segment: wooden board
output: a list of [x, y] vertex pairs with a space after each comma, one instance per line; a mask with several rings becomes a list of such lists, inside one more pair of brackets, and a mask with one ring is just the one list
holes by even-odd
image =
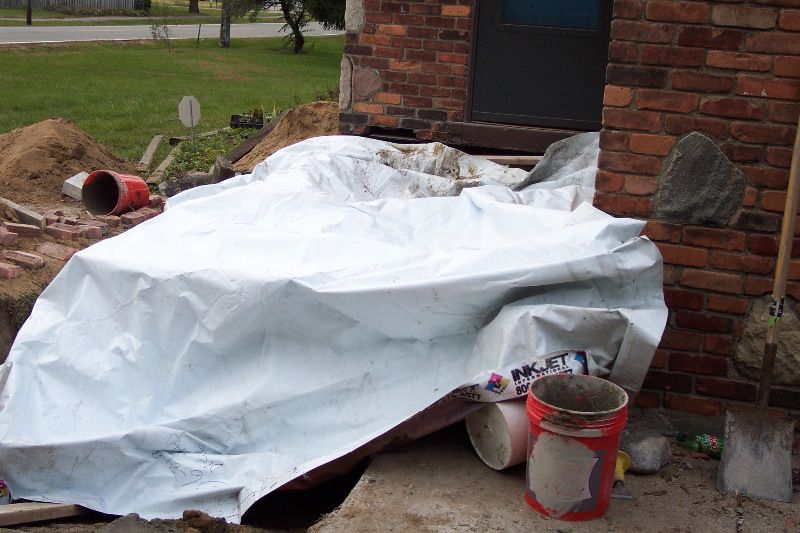
[[156, 184], [160, 183], [167, 168], [172, 162], [176, 157], [179, 146], [175, 145], [159, 166], [155, 169], [151, 175], [146, 181], [149, 184]]
[[156, 135], [150, 142], [145, 151], [137, 166], [139, 171], [146, 171], [149, 167], [155, 154], [163, 139], [163, 135]]
[[542, 156], [516, 156], [510, 155], [506, 156], [502, 155], [480, 155], [478, 156], [498, 164], [505, 165], [534, 166], [542, 160]]
[[78, 505], [72, 504], [63, 504], [32, 502], [18, 503], [4, 505], [0, 505], [0, 526], [6, 526], [62, 518], [77, 516], [87, 513], [88, 510]]

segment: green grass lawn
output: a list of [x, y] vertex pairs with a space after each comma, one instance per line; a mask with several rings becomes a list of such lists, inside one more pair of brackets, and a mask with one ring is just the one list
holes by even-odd
[[3, 104], [0, 108], [0, 133], [50, 117], [62, 117], [70, 119], [122, 157], [137, 161], [154, 134], [181, 135], [188, 133], [177, 119], [177, 106], [183, 95], [194, 95], [200, 101], [202, 117], [198, 132], [216, 129], [227, 125], [231, 114], [244, 112], [259, 107], [266, 109], [291, 107], [297, 97], [302, 101], [310, 101], [316, 92], [338, 86], [343, 37], [308, 37], [306, 53], [296, 56], [285, 51], [280, 38], [258, 39], [234, 39], [230, 49], [220, 49], [216, 39], [203, 39], [199, 50], [191, 40], [174, 41], [172, 54], [162, 45], [154, 43], [93, 43], [50, 46], [0, 48], [0, 92], [3, 96]]

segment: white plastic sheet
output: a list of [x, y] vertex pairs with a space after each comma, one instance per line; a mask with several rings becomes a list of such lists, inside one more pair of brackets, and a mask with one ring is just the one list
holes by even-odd
[[[606, 376], [630, 390], [639, 389], [667, 317], [661, 293], [661, 258], [653, 243], [639, 236], [642, 222], [611, 217], [591, 207], [593, 168], [563, 169], [518, 193], [506, 188], [525, 179], [524, 174], [432, 145], [409, 151], [378, 141], [344, 136], [308, 140], [276, 153], [249, 175], [183, 193], [171, 200], [165, 214], [76, 254], [41, 296], [0, 371], [0, 473], [18, 497], [41, 501], [72, 502], [112, 514], [138, 513], [145, 517], [178, 517], [184, 509], [199, 509], [235, 522], [261, 495], [372, 440], [456, 389], [536, 356], [567, 350], [586, 350], [589, 373]], [[452, 197], [465, 184], [490, 183]], [[596, 161], [596, 136], [586, 146]]]

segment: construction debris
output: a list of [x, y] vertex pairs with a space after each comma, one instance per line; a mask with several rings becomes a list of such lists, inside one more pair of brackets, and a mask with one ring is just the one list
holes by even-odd
[[163, 139], [163, 135], [155, 135], [148, 145], [145, 151], [137, 165], [137, 171], [142, 172], [146, 172], [149, 168], [152, 162], [154, 156]]
[[82, 190], [84, 182], [89, 175], [87, 172], [81, 172], [64, 181], [62, 188], [62, 194], [79, 201], [82, 201]]

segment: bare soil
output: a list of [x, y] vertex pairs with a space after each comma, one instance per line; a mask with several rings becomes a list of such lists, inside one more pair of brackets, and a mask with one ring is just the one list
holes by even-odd
[[235, 163], [234, 168], [238, 171], [251, 173], [255, 166], [280, 149], [312, 137], [338, 134], [338, 104], [334, 102], [319, 101], [298, 106], [288, 111], [281, 117], [273, 130], [250, 152]]
[[106, 147], [96, 141], [71, 121], [61, 118], [53, 118], [0, 135], [0, 195], [40, 213], [70, 203], [65, 201], [60, 191], [64, 180], [81, 171], [89, 172], [100, 169], [107, 169], [128, 173], [134, 170], [130, 163], [113, 155]]

